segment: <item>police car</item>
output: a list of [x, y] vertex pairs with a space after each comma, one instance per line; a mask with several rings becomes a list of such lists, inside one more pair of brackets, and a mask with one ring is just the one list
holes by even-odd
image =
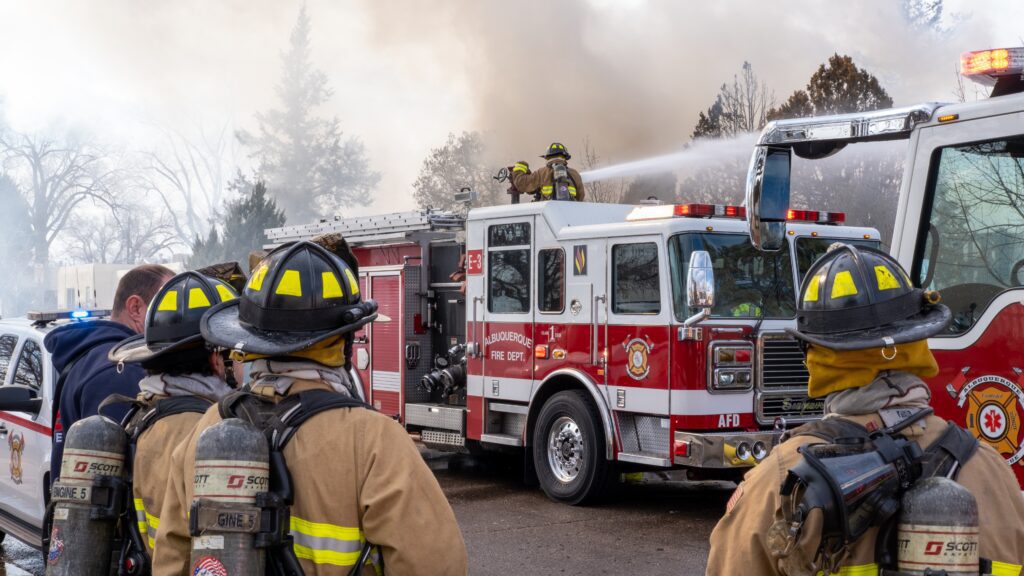
[[54, 387], [58, 377], [43, 343], [46, 334], [61, 323], [86, 320], [105, 315], [105, 311], [76, 311], [42, 313], [30, 312], [26, 318], [0, 319], [0, 542], [9, 534], [35, 548], [44, 549], [48, 532], [45, 525], [46, 507], [49, 498], [51, 446], [53, 432], [51, 407]]

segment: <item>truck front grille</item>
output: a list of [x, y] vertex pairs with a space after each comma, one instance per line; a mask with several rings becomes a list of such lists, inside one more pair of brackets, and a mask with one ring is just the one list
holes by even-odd
[[809, 377], [804, 361], [804, 356], [796, 340], [789, 338], [774, 338], [767, 336], [762, 339], [762, 371], [761, 386], [762, 390], [775, 390], [806, 389]]
[[808, 373], [804, 361], [804, 356], [796, 340], [781, 334], [766, 334], [761, 336], [758, 347], [759, 357], [755, 413], [759, 423], [763, 425], [773, 424], [777, 418], [783, 418], [789, 423], [810, 421], [821, 417], [823, 413], [823, 401], [811, 399], [807, 396]]

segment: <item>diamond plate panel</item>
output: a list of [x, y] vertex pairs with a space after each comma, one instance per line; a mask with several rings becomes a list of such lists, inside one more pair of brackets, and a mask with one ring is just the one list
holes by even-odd
[[501, 433], [513, 436], [520, 437], [525, 429], [527, 416], [523, 414], [502, 413]]
[[634, 415], [615, 412], [622, 445], [620, 451], [634, 453], [640, 451], [640, 446], [634, 419]]
[[636, 415], [634, 418], [637, 438], [639, 443], [640, 452], [667, 455], [669, 452], [670, 434], [669, 428], [662, 424], [667, 420], [663, 417], [657, 416]]
[[460, 407], [451, 407], [435, 404], [406, 404], [406, 424], [454, 431], [459, 433], [463, 432], [464, 414], [465, 409]]

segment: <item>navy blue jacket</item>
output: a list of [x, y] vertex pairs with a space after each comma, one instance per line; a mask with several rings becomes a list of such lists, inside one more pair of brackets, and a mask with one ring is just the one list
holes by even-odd
[[[59, 478], [60, 464], [64, 446], [64, 434], [76, 421], [98, 413], [100, 403], [111, 394], [122, 394], [134, 398], [139, 392], [139, 381], [147, 374], [138, 364], [125, 364], [121, 373], [117, 373], [117, 365], [107, 359], [108, 352], [115, 344], [134, 334], [126, 325], [110, 321], [98, 320], [72, 323], [59, 327], [48, 333], [44, 340], [44, 345], [51, 354], [54, 367], [59, 375], [68, 363], [75, 362], [64, 382], [58, 408], [58, 418], [53, 427], [53, 449], [51, 455], [51, 482]], [[120, 422], [129, 409], [129, 404], [116, 404], [104, 408], [103, 415]]]

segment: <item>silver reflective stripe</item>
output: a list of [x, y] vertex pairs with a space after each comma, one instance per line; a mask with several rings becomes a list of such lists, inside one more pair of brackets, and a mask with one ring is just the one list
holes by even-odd
[[292, 530], [291, 534], [293, 537], [295, 545], [306, 547], [315, 550], [324, 550], [343, 553], [361, 552], [363, 544], [360, 540], [343, 540], [327, 537], [317, 537]]

